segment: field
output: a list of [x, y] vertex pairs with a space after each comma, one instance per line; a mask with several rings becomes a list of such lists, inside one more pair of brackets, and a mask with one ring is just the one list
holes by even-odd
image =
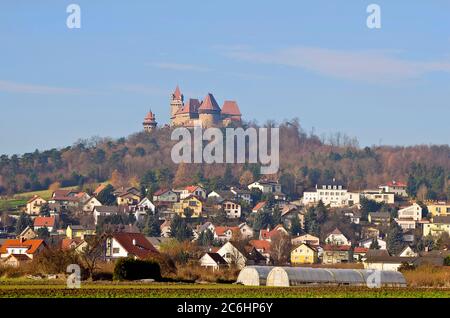
[[44, 298], [450, 298], [450, 289], [412, 288], [394, 288], [372, 289], [364, 287], [291, 287], [287, 288], [265, 287], [254, 287], [225, 284], [208, 284], [146, 283], [83, 283], [80, 289], [67, 289], [63, 281], [34, 281], [30, 282], [25, 280], [0, 280], [0, 298], [16, 298], [21, 297]]

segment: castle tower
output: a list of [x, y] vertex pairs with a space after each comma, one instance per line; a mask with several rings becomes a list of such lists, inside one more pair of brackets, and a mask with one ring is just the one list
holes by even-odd
[[213, 95], [209, 93], [202, 102], [198, 110], [199, 115], [199, 119], [202, 123], [203, 127], [208, 127], [217, 126], [221, 120], [221, 110], [218, 104]]
[[175, 114], [183, 107], [184, 97], [180, 90], [178, 84], [174, 92], [171, 96], [171, 102], [170, 100], [171, 110], [171, 124], [173, 127], [174, 123]]
[[145, 132], [150, 132], [154, 130], [157, 126], [156, 118], [154, 114], [151, 110], [149, 112], [144, 119], [143, 126]]

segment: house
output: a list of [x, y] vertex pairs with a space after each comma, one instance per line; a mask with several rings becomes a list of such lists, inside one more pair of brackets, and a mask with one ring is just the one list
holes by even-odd
[[156, 209], [155, 205], [153, 204], [149, 198], [146, 197], [142, 199], [137, 206], [137, 210], [140, 211], [146, 212], [149, 211], [153, 214], [155, 213], [155, 209]]
[[229, 242], [227, 242], [216, 252], [231, 266], [235, 266], [240, 269], [241, 269], [247, 265], [264, 265], [266, 262], [266, 258], [259, 253], [253, 246], [249, 246], [242, 248], [238, 248]]
[[406, 264], [413, 265], [417, 258], [415, 257], [409, 257], [391, 256], [387, 250], [369, 250], [366, 254], [363, 263], [365, 269], [380, 270], [397, 271], [402, 264]]
[[253, 238], [254, 234], [254, 232], [252, 228], [246, 223], [245, 222], [240, 224], [239, 225], [240, 235], [242, 239], [246, 240], [247, 239]]
[[221, 205], [223, 210], [224, 211], [225, 211], [227, 218], [232, 219], [241, 217], [241, 205], [238, 203], [234, 201], [230, 200], [224, 200]]
[[347, 245], [325, 245], [324, 247], [323, 245], [322, 263], [325, 264], [331, 264], [346, 263], [350, 262], [353, 258], [351, 248], [351, 246]]
[[115, 260], [119, 258], [127, 257], [131, 257], [137, 259], [145, 259], [151, 256], [159, 253], [155, 247], [147, 240], [143, 234], [139, 233], [128, 233], [121, 232], [117, 233], [114, 233], [108, 236], [106, 240], [106, 248], [105, 255], [107, 260]]
[[80, 243], [84, 241], [84, 240], [79, 237], [75, 237], [73, 238], [65, 238], [61, 240], [61, 244], [60, 246], [63, 251], [75, 249]]
[[166, 220], [162, 223], [160, 227], [161, 233], [161, 237], [167, 238], [171, 237], [171, 222], [170, 220]]
[[360, 196], [366, 198], [366, 199], [375, 201], [379, 203], [392, 204], [396, 203], [395, 202], [395, 194], [393, 193], [384, 192], [384, 191], [380, 189], [378, 190], [366, 190], [361, 193]]
[[291, 241], [292, 245], [297, 246], [304, 243], [312, 246], [318, 246], [320, 243], [320, 239], [317, 237], [309, 234], [305, 234], [292, 238]]
[[219, 202], [219, 203], [226, 199], [231, 199], [233, 198], [233, 194], [232, 193], [227, 191], [216, 190], [211, 192], [210, 192], [207, 197], [208, 200], [213, 200], [213, 202]]
[[372, 212], [368, 214], [368, 222], [378, 226], [381, 225], [389, 225], [391, 216], [389, 212]]
[[412, 205], [407, 207], [404, 207], [398, 210], [398, 219], [411, 219], [415, 221], [418, 221], [422, 219], [422, 207], [416, 203]]
[[432, 223], [427, 223], [423, 224], [423, 236], [427, 236], [430, 235], [435, 237], [439, 237], [440, 236], [444, 233], [446, 233], [450, 235], [450, 216], [436, 216], [432, 218]]
[[85, 236], [94, 235], [95, 235], [95, 229], [96, 228], [79, 225], [68, 225], [66, 229], [66, 237], [71, 239], [76, 238], [80, 238], [84, 239]]
[[31, 258], [24, 254], [11, 254], [5, 258], [2, 262], [3, 267], [4, 266], [13, 267], [19, 267], [27, 263], [29, 263], [33, 260]]
[[[7, 239], [0, 248], [0, 257], [3, 261], [11, 255], [20, 255], [28, 257], [30, 260], [34, 258], [34, 256], [40, 252], [44, 249], [46, 245], [43, 239], [38, 239], [27, 240], [23, 239]], [[20, 257], [19, 261], [21, 261], [23, 257], [21, 256]]]
[[169, 189], [161, 189], [157, 191], [156, 191], [153, 196], [153, 202], [164, 203], [173, 203], [178, 202], [178, 194], [175, 192]]
[[358, 246], [360, 247], [355, 247], [353, 251], [353, 257], [354, 261], [359, 262], [360, 262], [364, 259], [366, 254], [369, 249], [369, 248]]
[[93, 194], [94, 196], [98, 196], [108, 185], [109, 184], [104, 183], [99, 185], [98, 186], [94, 191]]
[[386, 241], [383, 240], [379, 238], [368, 238], [361, 241], [360, 241], [359, 245], [362, 247], [366, 248], [370, 248], [372, 244], [374, 241], [375, 239], [378, 243], [379, 249], [384, 250], [386, 250], [387, 245]]
[[100, 206], [95, 206], [93, 212], [95, 223], [97, 225], [99, 221], [99, 218], [115, 215], [119, 214], [121, 210], [119, 206], [107, 206], [104, 205]]
[[249, 240], [249, 245], [253, 246], [258, 252], [266, 258], [266, 262], [267, 264], [269, 263], [271, 258], [270, 254], [271, 248], [271, 244], [269, 241], [265, 240], [251, 240], [250, 242]]
[[184, 199], [190, 196], [195, 196], [204, 200], [207, 198], [207, 194], [205, 189], [200, 186], [195, 185], [191, 185], [179, 190], [173, 190], [178, 193], [179, 193], [179, 195], [180, 199]]
[[55, 228], [56, 222], [56, 218], [54, 217], [36, 217], [34, 220], [34, 226], [33, 226], [35, 231], [39, 231], [38, 230], [43, 228], [47, 228], [48, 232], [53, 232]]
[[376, 238], [380, 236], [380, 231], [378, 228], [371, 226], [363, 226], [361, 232], [361, 237], [364, 238]]
[[358, 224], [360, 224], [361, 218], [361, 213], [358, 211], [346, 211], [344, 214], [345, 216], [349, 218], [351, 223]]
[[130, 187], [126, 188], [122, 188], [114, 192], [115, 197], [116, 196], [117, 203], [120, 207], [120, 205], [133, 206], [137, 205], [141, 200], [141, 194], [139, 190], [134, 187]]
[[34, 196], [30, 199], [27, 201], [26, 208], [26, 213], [30, 215], [38, 215], [42, 206], [48, 202], [36, 194], [35, 196]]
[[401, 227], [403, 231], [414, 230], [416, 227], [416, 222], [414, 219], [410, 218], [405, 218], [399, 219], [401, 218], [397, 218], [393, 220]]
[[222, 242], [227, 242], [233, 239], [238, 239], [240, 236], [240, 228], [238, 227], [218, 226], [216, 226], [214, 232], [214, 239], [215, 239]]
[[98, 206], [102, 206], [102, 204], [96, 197], [92, 197], [83, 203], [82, 211], [86, 213], [90, 213], [93, 212], [95, 207]]
[[53, 192], [52, 196], [48, 201], [49, 204], [53, 204], [56, 207], [61, 209], [76, 208], [83, 200], [83, 196], [80, 197], [79, 194], [81, 192], [70, 190], [64, 190], [60, 189]]
[[231, 187], [230, 191], [235, 197], [237, 201], [242, 201], [249, 205], [251, 205], [253, 200], [252, 201], [251, 191], [250, 191], [247, 189], [242, 189], [234, 187]]
[[29, 240], [33, 239], [37, 237], [37, 235], [33, 229], [29, 226], [27, 226], [18, 236], [17, 238], [20, 239], [25, 240]]
[[185, 213], [185, 209], [189, 208], [192, 212], [191, 218], [197, 218], [201, 216], [202, 214], [203, 204], [202, 200], [195, 196], [192, 195], [180, 200], [180, 202], [174, 203], [173, 207], [173, 211], [182, 217], [186, 217]]
[[429, 213], [433, 216], [431, 217], [438, 216], [445, 216], [450, 215], [450, 202], [441, 201], [439, 202], [431, 202], [426, 204]]
[[407, 197], [408, 195], [406, 190], [408, 185], [402, 182], [392, 181], [393, 182], [388, 182], [387, 184], [379, 186], [379, 189], [386, 193], [393, 193], [398, 196], [401, 197]]
[[321, 200], [324, 205], [328, 205], [331, 207], [341, 207], [347, 205], [348, 198], [347, 194], [348, 190], [341, 184], [333, 180], [333, 182], [326, 184], [316, 185], [316, 188], [314, 190], [306, 191], [304, 192], [302, 201], [304, 205], [317, 205]]
[[270, 242], [271, 242], [272, 238], [276, 235], [282, 234], [288, 236], [289, 234], [287, 230], [281, 225], [277, 225], [274, 229], [270, 230], [270, 228], [265, 229], [261, 229], [260, 232], [259, 239], [262, 240], [266, 240]]
[[268, 202], [266, 201], [262, 201], [258, 202], [254, 207], [253, 206], [252, 213], [256, 213], [264, 211], [264, 210], [266, 207]]
[[290, 256], [291, 264], [293, 265], [308, 264], [312, 264], [317, 263], [318, 259], [318, 252], [317, 248], [313, 246], [306, 243], [302, 243], [291, 251]]
[[208, 221], [202, 224], [197, 225], [196, 229], [194, 231], [194, 235], [196, 239], [197, 239], [199, 235], [205, 231], [209, 231], [214, 234], [215, 232], [215, 227], [213, 223]]
[[304, 216], [299, 210], [298, 206], [293, 204], [283, 204], [281, 207], [281, 218], [283, 223], [286, 227], [290, 228], [292, 224], [292, 220], [296, 218], [297, 217], [302, 228], [304, 227]]
[[220, 254], [208, 252], [203, 255], [200, 259], [200, 265], [201, 267], [210, 268], [214, 271], [226, 266], [228, 266], [228, 264], [223, 258]]
[[418, 255], [418, 253], [413, 251], [413, 250], [410, 246], [406, 246], [398, 255], [398, 256], [403, 257], [417, 257]]
[[330, 235], [329, 233], [325, 239], [326, 244], [337, 245], [345, 245], [349, 246], [352, 244], [351, 243], [343, 233], [337, 228], [330, 233]]
[[282, 191], [281, 186], [278, 182], [265, 180], [262, 180], [254, 182], [247, 186], [249, 190], [256, 189], [260, 190], [263, 194], [280, 192]]

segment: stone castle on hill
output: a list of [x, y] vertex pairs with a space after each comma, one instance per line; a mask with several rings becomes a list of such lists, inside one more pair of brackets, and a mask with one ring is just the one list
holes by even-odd
[[[211, 127], [227, 127], [231, 125], [236, 126], [241, 126], [241, 113], [238, 105], [236, 101], [225, 101], [221, 109], [216, 100], [212, 94], [208, 93], [202, 101], [191, 98], [185, 101], [184, 96], [181, 92], [180, 88], [177, 86], [175, 90], [171, 95], [170, 100], [170, 112], [171, 116], [170, 121], [170, 126], [175, 127], [179, 126], [188, 127], [194, 127], [195, 124], [201, 123], [202, 127], [206, 128]], [[143, 125], [145, 131], [150, 132], [157, 126], [155, 115], [150, 111], [144, 119]]]

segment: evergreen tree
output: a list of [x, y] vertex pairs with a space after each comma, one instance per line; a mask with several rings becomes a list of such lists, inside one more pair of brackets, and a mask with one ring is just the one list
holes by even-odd
[[295, 214], [294, 218], [291, 220], [291, 224], [290, 231], [292, 236], [294, 236], [302, 234], [303, 231], [302, 230], [300, 222], [298, 215], [299, 214]]
[[161, 234], [160, 226], [158, 218], [156, 215], [149, 214], [147, 217], [146, 224], [144, 228], [144, 234], [148, 236], [155, 237], [159, 237]]
[[33, 223], [29, 215], [25, 214], [26, 213], [21, 213], [18, 220], [17, 219], [16, 228], [16, 235], [19, 235], [26, 227], [31, 226], [32, 226]]
[[273, 212], [272, 216], [273, 220], [273, 223], [275, 226], [282, 223], [281, 211], [279, 207], [276, 207]]
[[46, 240], [45, 239], [49, 238], [50, 234], [47, 228], [48, 227], [42, 227], [44, 228], [39, 228], [36, 232], [37, 236], [41, 239], [42, 239]]
[[115, 204], [116, 200], [116, 198], [113, 193], [114, 191], [114, 189], [112, 185], [109, 184], [98, 194], [97, 199], [104, 205], [110, 206]]
[[391, 222], [387, 236], [387, 248], [390, 254], [392, 255], [396, 255], [401, 252], [404, 246], [403, 241], [403, 235], [402, 228], [395, 222]]
[[200, 233], [198, 240], [198, 244], [202, 246], [210, 246], [213, 244], [214, 240], [214, 236], [213, 232], [209, 229], [206, 230]]
[[178, 215], [177, 215], [172, 219], [171, 226], [171, 235], [176, 239], [181, 242], [182, 241], [186, 241], [191, 239], [192, 237], [192, 231], [188, 226], [186, 222], [183, 218]]
[[259, 231], [262, 229], [266, 229], [268, 227], [274, 228], [274, 224], [272, 214], [268, 211], [267, 210], [263, 210], [263, 211], [257, 213], [254, 221], [253, 228], [254, 230]]
[[369, 249], [376, 249], [376, 250], [380, 249], [380, 246], [377, 239], [375, 238], [373, 238], [370, 246]]
[[48, 203], [43, 204], [40, 208], [40, 216], [49, 217], [50, 215], [50, 209]]

